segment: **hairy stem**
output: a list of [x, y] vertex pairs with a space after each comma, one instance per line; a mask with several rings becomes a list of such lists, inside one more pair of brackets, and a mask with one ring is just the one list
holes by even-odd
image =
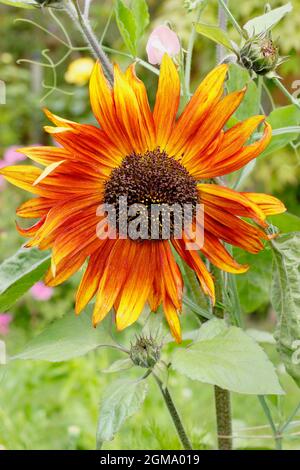
[[216, 418], [218, 434], [218, 450], [232, 450], [232, 435], [231, 412], [231, 407], [230, 392], [219, 387], [215, 385], [214, 388], [215, 400]]
[[182, 445], [185, 450], [192, 450], [192, 446], [183, 426], [181, 419], [178, 413], [169, 391], [168, 388], [164, 388], [161, 381], [154, 375], [156, 381], [162, 394], [163, 398], [171, 417]]
[[[231, 404], [230, 392], [215, 385], [214, 390], [215, 401], [216, 419], [218, 442], [218, 450], [232, 450], [232, 427]], [[225, 311], [219, 305], [223, 305], [223, 278], [222, 273], [219, 269], [214, 267], [213, 272], [215, 279], [216, 301], [216, 305], [213, 311], [214, 315], [219, 318], [224, 318]]]

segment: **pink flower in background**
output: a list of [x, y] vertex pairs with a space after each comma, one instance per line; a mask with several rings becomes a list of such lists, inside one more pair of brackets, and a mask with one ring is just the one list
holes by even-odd
[[30, 290], [32, 297], [36, 300], [42, 301], [46, 301], [50, 299], [52, 297], [53, 293], [53, 288], [46, 286], [42, 281], [38, 281]]
[[[21, 153], [17, 152], [17, 149], [21, 148], [21, 146], [9, 146], [5, 152], [2, 160], [0, 160], [0, 168], [2, 168], [6, 166], [13, 165], [17, 163], [26, 159], [27, 157]], [[0, 178], [0, 190], [4, 188], [4, 179], [1, 175]]]
[[12, 315], [8, 313], [2, 313], [4, 314], [0, 314], [0, 335], [7, 335], [9, 332], [9, 326], [12, 320]]
[[21, 153], [17, 152], [18, 149], [23, 148], [20, 146], [11, 146], [6, 149], [6, 150], [3, 158], [6, 165], [13, 165], [17, 163], [26, 159], [27, 157]]
[[167, 53], [171, 57], [176, 56], [180, 51], [180, 44], [178, 36], [167, 26], [162, 25], [155, 28], [149, 37], [146, 48], [149, 63], [154, 65], [161, 64], [162, 59], [164, 54]]

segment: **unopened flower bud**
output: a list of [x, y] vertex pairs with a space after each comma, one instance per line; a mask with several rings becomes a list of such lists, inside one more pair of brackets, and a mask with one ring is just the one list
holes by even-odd
[[130, 357], [133, 363], [138, 366], [146, 368], [153, 368], [160, 358], [161, 344], [151, 337], [139, 336], [136, 338], [136, 342], [131, 345], [130, 353]]
[[279, 56], [278, 47], [274, 43], [269, 33], [257, 36], [252, 38], [247, 41], [240, 51], [240, 60], [243, 66], [249, 70], [253, 71], [259, 75], [265, 75], [270, 72], [275, 71], [276, 67], [281, 63]]

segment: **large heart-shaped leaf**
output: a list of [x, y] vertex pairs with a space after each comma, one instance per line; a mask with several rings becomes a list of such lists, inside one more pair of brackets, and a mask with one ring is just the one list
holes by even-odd
[[[273, 366], [260, 346], [248, 335], [241, 329], [234, 326], [228, 327], [221, 320], [214, 319], [207, 322], [213, 324], [213, 328], [211, 328], [190, 347], [186, 349], [177, 349], [173, 357], [172, 365], [174, 369], [192, 379], [207, 383], [213, 384], [225, 389], [240, 393], [261, 395], [272, 394], [283, 394], [282, 388], [281, 388]], [[218, 328], [215, 327], [217, 321], [218, 323]], [[219, 326], [220, 321], [223, 323]]]
[[17, 0], [0, 0], [0, 3], [5, 4], [11, 6], [22, 8], [32, 9], [38, 7], [39, 5], [32, 0], [21, 0], [23, 1]]
[[100, 347], [113, 345], [114, 343], [109, 333], [105, 322], [100, 324], [97, 328], [93, 328], [90, 313], [87, 311], [78, 316], [72, 312], [57, 320], [52, 323], [43, 331], [29, 342], [22, 351], [10, 358], [10, 360], [20, 359], [21, 360], [42, 360], [52, 362], [58, 362], [67, 360], [84, 355], [90, 351]]
[[300, 294], [299, 290], [300, 282], [300, 232], [296, 233], [286, 234], [279, 237], [272, 242], [274, 258], [274, 263], [272, 293], [271, 298], [273, 306], [278, 316], [278, 324], [275, 335], [279, 351], [285, 365], [287, 371], [294, 379], [300, 387]]
[[274, 27], [285, 15], [292, 11], [293, 8], [290, 2], [280, 7], [272, 10], [260, 16], [254, 18], [248, 21], [243, 27], [247, 32], [249, 37], [254, 37], [252, 36], [258, 35], [267, 31]]
[[233, 52], [235, 52], [235, 50], [228, 34], [220, 28], [217, 26], [200, 22], [195, 25], [195, 27], [196, 31], [200, 34], [232, 51]]
[[50, 261], [50, 252], [41, 251], [35, 248], [31, 249], [22, 248], [13, 256], [4, 261], [0, 266], [0, 311], [6, 311], [12, 305], [38, 281], [39, 281], [49, 267]]
[[107, 389], [101, 405], [97, 431], [97, 448], [101, 447], [102, 442], [112, 440], [125, 421], [139, 410], [145, 399], [148, 389], [148, 383], [144, 380], [139, 380], [131, 381], [127, 379], [114, 381]]
[[[284, 107], [278, 108], [271, 112], [267, 119], [273, 130], [285, 127], [285, 128], [295, 126], [300, 124], [300, 110], [294, 105], [289, 105]], [[274, 135], [270, 143], [266, 149], [261, 155], [261, 157], [268, 155], [280, 149], [285, 147], [289, 143], [296, 139], [299, 135], [299, 133], [292, 132], [279, 135]]]

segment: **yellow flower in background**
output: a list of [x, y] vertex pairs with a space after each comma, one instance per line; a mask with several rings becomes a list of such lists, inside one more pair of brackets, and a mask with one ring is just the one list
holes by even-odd
[[74, 84], [80, 86], [84, 85], [88, 82], [93, 69], [94, 64], [94, 60], [91, 58], [81, 58], [77, 59], [70, 63], [67, 71], [65, 74], [65, 80], [69, 83]]

